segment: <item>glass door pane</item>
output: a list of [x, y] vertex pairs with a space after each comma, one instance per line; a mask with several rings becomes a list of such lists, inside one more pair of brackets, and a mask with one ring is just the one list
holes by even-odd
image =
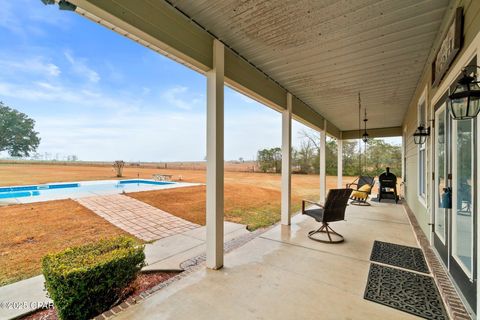
[[437, 124], [435, 130], [435, 150], [436, 154], [435, 161], [435, 195], [436, 199], [435, 204], [435, 233], [445, 246], [446, 230], [446, 210], [451, 207], [450, 199], [451, 192], [448, 188], [446, 179], [447, 175], [447, 168], [446, 163], [447, 159], [446, 152], [447, 150], [446, 145], [447, 141], [446, 132], [446, 109], [444, 104], [435, 112], [435, 123]]
[[473, 189], [475, 180], [474, 177], [474, 161], [473, 120], [460, 120], [453, 122], [453, 130], [452, 149], [453, 153], [452, 174], [453, 200], [452, 231], [452, 255], [465, 272], [467, 276], [471, 278], [473, 267], [473, 228], [474, 224], [473, 217], [474, 196]]

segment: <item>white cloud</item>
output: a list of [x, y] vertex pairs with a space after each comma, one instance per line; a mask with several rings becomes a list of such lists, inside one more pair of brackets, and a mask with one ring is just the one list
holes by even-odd
[[34, 82], [38, 87], [54, 92], [61, 92], [61, 87], [53, 85], [50, 83], [39, 81], [35, 82]]
[[108, 71], [108, 79], [111, 81], [119, 83], [124, 81], [126, 77], [125, 76], [120, 70], [109, 61], [106, 61], [104, 64], [106, 68]]
[[24, 0], [17, 0], [13, 1], [5, 0], [0, 2], [0, 27], [4, 28], [17, 35], [25, 39], [32, 35], [37, 36], [42, 36], [48, 34], [38, 26], [40, 25], [46, 25], [64, 29], [68, 28], [70, 23], [68, 17], [55, 6], [44, 6], [40, 1]]
[[183, 86], [175, 86], [163, 92], [162, 97], [171, 105], [179, 109], [186, 110], [191, 110], [195, 106], [202, 102], [198, 97], [192, 97], [192, 94], [188, 94], [188, 98], [184, 96], [186, 96], [188, 92], [188, 88]]
[[38, 103], [45, 102], [52, 103], [52, 106], [63, 104], [70, 108], [74, 107], [96, 109], [103, 109], [112, 110], [113, 112], [126, 114], [135, 111], [139, 109], [140, 101], [133, 98], [105, 94], [99, 91], [95, 91], [73, 87], [69, 87], [61, 84], [53, 84], [49, 82], [41, 81], [25, 84], [18, 84], [0, 81], [0, 97], [6, 97], [18, 99], [25, 101], [32, 101]]
[[86, 60], [81, 58], [75, 58], [72, 52], [68, 50], [64, 51], [64, 55], [69, 63], [71, 64], [73, 72], [74, 72], [80, 76], [87, 78], [89, 82], [96, 83], [100, 81], [100, 75], [94, 70], [88, 66]]
[[[14, 95], [21, 101], [34, 101], [36, 107], [27, 113], [36, 121], [36, 130], [40, 132], [42, 140], [38, 152], [54, 154], [75, 154], [82, 160], [101, 160], [108, 161], [118, 159], [129, 161], [175, 161], [202, 160], [206, 152], [206, 117], [204, 108], [201, 112], [186, 111], [169, 105], [167, 101], [143, 101], [104, 92], [72, 88], [59, 84], [39, 81], [27, 86], [17, 86], [0, 82], [0, 96], [5, 94]], [[237, 107], [227, 106], [225, 116], [225, 159], [235, 159], [242, 158], [253, 159], [259, 149], [281, 146], [281, 114], [264, 106], [259, 105], [242, 108], [242, 112], [238, 112]]]
[[127, 115], [115, 115], [103, 118], [93, 115], [84, 114], [70, 119], [60, 116], [36, 117], [37, 128], [42, 138], [39, 153], [50, 153], [77, 154], [81, 160], [101, 160], [108, 161], [118, 159], [129, 161], [163, 161], [186, 160], [201, 160], [205, 152], [205, 118], [196, 116], [178, 118], [175, 113], [158, 111], [154, 113], [149, 112]]
[[15, 15], [13, 11], [13, 7], [14, 1], [2, 1], [1, 3], [0, 14], [0, 26], [16, 34], [21, 34], [23, 33], [23, 29], [20, 22], [15, 17]]
[[0, 59], [0, 69], [4, 72], [21, 72], [31, 74], [37, 74], [55, 77], [60, 76], [61, 72], [60, 68], [56, 65], [50, 62], [46, 62], [44, 58], [40, 57], [31, 58], [33, 57], [27, 57], [21, 60], [4, 59]]

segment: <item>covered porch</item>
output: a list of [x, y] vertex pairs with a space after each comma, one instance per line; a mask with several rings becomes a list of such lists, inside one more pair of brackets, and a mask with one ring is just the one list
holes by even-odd
[[[345, 222], [336, 222], [334, 228], [346, 238], [346, 242], [336, 245], [313, 242], [305, 235], [317, 225], [314, 220], [299, 216], [291, 217], [291, 160], [292, 118], [320, 132], [320, 170], [319, 201], [324, 202], [327, 193], [325, 167], [325, 143], [327, 135], [336, 138], [338, 143], [338, 187], [342, 189], [342, 140], [360, 138], [358, 92], [369, 113], [369, 138], [403, 136], [404, 172], [408, 161], [411, 170], [428, 179], [413, 159], [412, 133], [417, 125], [406, 127], [406, 123], [417, 116], [411, 109], [422, 90], [419, 86], [420, 81], [430, 82], [431, 62], [442, 45], [443, 37], [458, 5], [471, 5], [469, 22], [478, 19], [474, 2], [462, 1], [320, 1], [316, 2], [244, 1], [145, 1], [140, 4], [126, 0], [107, 1], [61, 0], [61, 7], [74, 11], [181, 63], [205, 75], [207, 80], [207, 131], [207, 209], [206, 266], [118, 314], [121, 319], [193, 319], [300, 318], [406, 319], [414, 316], [362, 299], [371, 263], [369, 258], [375, 240], [410, 246], [426, 248], [428, 241], [417, 241], [422, 231], [407, 216], [408, 209], [401, 205], [375, 203], [370, 207], [348, 207]], [[224, 255], [224, 88], [225, 84], [282, 114], [282, 202], [281, 223], [245, 245]], [[460, 319], [468, 317], [450, 281], [432, 254], [429, 268], [437, 270], [449, 289], [445, 292], [454, 297], [449, 313]], [[427, 231], [432, 220], [425, 217], [422, 227]], [[426, 204], [418, 212], [428, 211]]]
[[379, 304], [368, 301], [363, 298], [370, 266], [370, 256], [374, 240], [418, 247], [418, 243], [403, 206], [389, 203], [374, 203], [370, 207], [348, 206], [346, 216], [346, 220], [332, 224], [333, 228], [345, 236], [345, 242], [335, 245], [316, 242], [308, 239], [307, 232], [318, 227], [318, 223], [309, 217], [298, 215], [293, 217], [291, 226], [278, 225], [239, 248], [225, 255], [225, 266], [220, 270], [213, 271], [202, 267], [184, 278], [155, 293], [141, 302], [117, 314], [117, 319], [339, 319], [416, 319], [417, 317]]

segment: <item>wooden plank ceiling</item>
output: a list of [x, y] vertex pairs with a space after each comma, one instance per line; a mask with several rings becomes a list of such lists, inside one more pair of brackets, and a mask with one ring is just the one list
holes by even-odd
[[233, 0], [174, 0], [169, 2], [223, 41], [325, 117], [342, 130], [353, 130], [358, 128], [358, 92], [361, 92], [363, 106], [367, 108], [370, 128], [400, 127], [448, 5], [449, 0], [301, 0], [287, 1]]

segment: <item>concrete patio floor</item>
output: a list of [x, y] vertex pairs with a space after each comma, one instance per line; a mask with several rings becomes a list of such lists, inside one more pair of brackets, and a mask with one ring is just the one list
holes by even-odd
[[377, 240], [418, 247], [416, 240], [402, 205], [379, 203], [372, 203], [371, 207], [347, 207], [346, 221], [332, 223], [334, 229], [345, 236], [345, 242], [340, 244], [326, 244], [313, 241], [307, 238], [306, 233], [318, 226], [313, 219], [299, 215], [293, 217], [291, 228], [278, 225], [250, 242], [226, 255], [224, 268], [217, 271], [201, 269], [161, 290], [143, 301], [118, 314], [116, 319], [385, 319], [415, 319], [415, 316], [375, 303], [363, 299], [370, 263], [369, 259], [374, 240]]

